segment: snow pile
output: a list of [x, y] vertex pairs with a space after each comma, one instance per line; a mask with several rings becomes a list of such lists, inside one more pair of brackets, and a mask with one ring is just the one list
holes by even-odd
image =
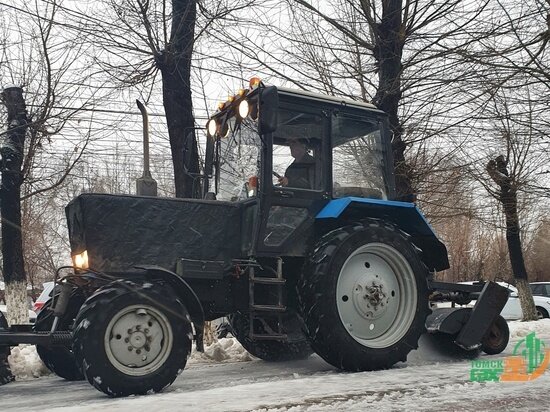
[[524, 337], [530, 333], [534, 331], [538, 337], [543, 338], [545, 337], [550, 338], [550, 319], [546, 318], [547, 319], [541, 319], [537, 321], [528, 321], [530, 322], [516, 321], [508, 322], [509, 327], [510, 331], [510, 339], [520, 339]]
[[8, 357], [8, 361], [12, 372], [16, 379], [17, 380], [27, 380], [50, 374], [50, 373], [39, 357], [36, 351], [36, 347], [33, 345], [20, 345], [11, 349], [11, 353]]
[[235, 338], [222, 338], [205, 347], [204, 353], [198, 352], [194, 347], [188, 363], [218, 362], [238, 362], [249, 361], [254, 359], [242, 346]]

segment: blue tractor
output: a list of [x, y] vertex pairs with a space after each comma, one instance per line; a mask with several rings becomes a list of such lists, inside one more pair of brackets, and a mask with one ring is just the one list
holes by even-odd
[[[227, 317], [233, 334], [251, 354], [267, 361], [302, 359], [315, 352], [333, 366], [348, 371], [366, 371], [387, 368], [407, 358], [425, 332], [444, 337], [442, 344], [475, 356], [481, 349], [493, 354], [503, 350], [508, 340], [508, 327], [499, 314], [507, 299], [507, 290], [491, 282], [481, 285], [460, 285], [435, 281], [434, 274], [449, 267], [447, 250], [414, 203], [396, 200], [390, 132], [386, 114], [369, 104], [271, 86], [253, 78], [251, 85], [220, 105], [207, 124], [207, 141], [202, 174], [193, 176], [200, 199], [180, 199], [129, 195], [81, 194], [66, 209], [74, 265], [65, 276], [58, 275], [56, 294], [40, 313], [33, 330], [20, 326], [9, 327], [0, 318], [0, 354], [12, 344], [34, 343], [49, 369], [69, 380], [85, 378], [95, 387], [113, 397], [163, 390], [183, 370], [194, 339], [201, 346], [204, 321]], [[431, 309], [432, 303], [444, 301], [462, 304], [477, 300], [473, 307]]]

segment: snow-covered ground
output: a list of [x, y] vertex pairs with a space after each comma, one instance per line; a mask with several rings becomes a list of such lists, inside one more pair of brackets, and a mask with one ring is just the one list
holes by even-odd
[[[471, 361], [452, 360], [427, 352], [425, 348], [410, 354], [407, 364], [399, 364], [391, 370], [359, 373], [345, 373], [337, 370], [316, 356], [298, 362], [269, 363], [251, 358], [234, 339], [228, 338], [219, 341], [207, 348], [204, 354], [193, 352], [185, 370], [174, 383], [162, 394], [116, 399], [110, 399], [84, 382], [67, 382], [52, 375], [32, 378], [44, 374], [32, 347], [14, 348], [9, 362], [19, 378], [17, 382], [0, 387], [1, 410], [14, 411], [98, 411], [103, 410], [132, 411], [136, 410], [269, 411], [359, 411], [375, 409], [379, 411], [400, 410], [476, 411], [495, 410], [545, 410], [550, 402], [550, 371], [530, 382], [471, 382], [469, 376]], [[511, 341], [504, 353], [481, 359], [500, 359], [511, 354], [515, 344], [532, 330], [550, 347], [550, 319], [534, 322], [510, 322]]]

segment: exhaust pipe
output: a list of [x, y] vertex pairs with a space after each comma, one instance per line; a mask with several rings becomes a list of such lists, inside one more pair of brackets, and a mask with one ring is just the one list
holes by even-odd
[[143, 122], [143, 154], [144, 158], [143, 165], [143, 173], [142, 177], [137, 179], [136, 184], [136, 194], [144, 196], [157, 196], [157, 182], [152, 177], [149, 166], [149, 137], [148, 114], [144, 105], [138, 100], [136, 100], [137, 105], [141, 113]]

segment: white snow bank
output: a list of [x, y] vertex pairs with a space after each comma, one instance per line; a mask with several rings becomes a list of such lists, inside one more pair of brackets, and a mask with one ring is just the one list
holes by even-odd
[[510, 339], [520, 339], [524, 337], [530, 333], [534, 331], [537, 336], [544, 337], [550, 337], [550, 319], [541, 319], [537, 321], [521, 322], [523, 321], [512, 321], [508, 323], [510, 330]]
[[18, 381], [23, 380], [27, 380], [50, 374], [50, 372], [42, 362], [39, 357], [36, 351], [36, 347], [33, 345], [20, 345], [11, 349], [11, 353], [8, 357], [8, 361], [12, 372]]

